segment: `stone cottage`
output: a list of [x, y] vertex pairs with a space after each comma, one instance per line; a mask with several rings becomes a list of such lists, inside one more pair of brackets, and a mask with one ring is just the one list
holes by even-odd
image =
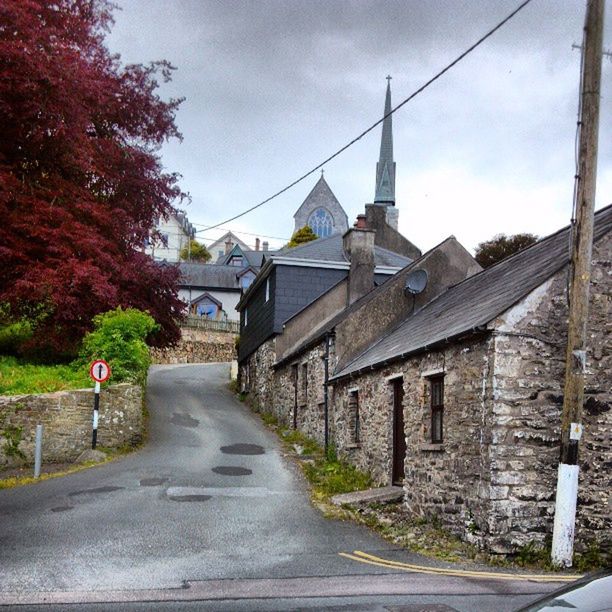
[[[334, 444], [340, 454], [371, 473], [379, 484], [402, 483], [407, 510], [415, 515], [432, 516], [456, 533], [494, 552], [509, 553], [530, 542], [541, 543], [551, 534], [559, 448], [567, 318], [567, 279], [569, 256], [569, 227], [484, 271], [452, 236], [374, 289], [372, 256], [373, 234], [367, 227], [350, 230], [344, 237], [345, 251], [356, 255], [347, 276], [285, 322], [283, 332], [272, 339], [264, 351], [255, 351], [241, 365], [250, 372], [248, 387], [257, 403], [317, 439]], [[610, 308], [610, 259], [612, 212], [611, 206], [596, 212], [591, 283], [588, 357], [576, 540], [577, 547], [595, 543], [609, 552], [611, 519], [609, 501], [611, 395]]]

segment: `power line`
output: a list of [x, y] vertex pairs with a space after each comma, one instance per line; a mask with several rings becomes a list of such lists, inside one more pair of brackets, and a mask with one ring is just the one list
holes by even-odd
[[365, 130], [352, 140], [313, 168], [285, 187], [264, 200], [240, 213], [215, 225], [209, 226], [205, 231], [217, 228], [220, 226], [235, 220], [264, 205], [290, 189], [323, 167], [365, 136], [386, 119], [422, 92], [457, 64], [478, 47], [530, 3], [533, 0], [525, 0], [505, 18], [440, 71], [375, 123]]
[[204, 229], [196, 230], [196, 233], [206, 231], [209, 229], [217, 229], [228, 232], [231, 232], [235, 234], [239, 234], [253, 236], [257, 237], [268, 238], [286, 241], [290, 239], [276, 236], [265, 235], [258, 233], [252, 233], [250, 232], [233, 230], [228, 228], [224, 228], [217, 226], [209, 226], [205, 224], [197, 223], [192, 223], [192, 225], [201, 227]]

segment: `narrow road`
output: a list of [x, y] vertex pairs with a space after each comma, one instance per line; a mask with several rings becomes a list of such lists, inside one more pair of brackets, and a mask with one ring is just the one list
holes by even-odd
[[0, 492], [0, 606], [49, 603], [54, 610], [63, 603], [104, 603], [108, 605], [135, 602], [178, 602], [213, 600], [219, 603], [233, 598], [262, 601], [274, 597], [318, 597], [432, 595], [439, 593], [461, 596], [466, 605], [474, 599], [496, 610], [509, 609], [557, 586], [523, 581], [480, 580], [409, 573], [357, 562], [339, 555], [357, 550], [388, 559], [417, 563], [423, 560], [396, 549], [362, 526], [326, 519], [310, 505], [306, 487], [297, 467], [284, 457], [276, 438], [227, 389], [228, 365], [224, 364], [153, 367], [146, 393], [150, 416], [149, 441], [145, 448], [116, 462], [57, 479]]

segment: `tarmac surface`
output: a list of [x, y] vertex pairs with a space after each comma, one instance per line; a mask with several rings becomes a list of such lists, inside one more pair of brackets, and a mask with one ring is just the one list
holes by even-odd
[[350, 600], [355, 609], [379, 609], [386, 601], [454, 604], [449, 609], [510, 610], [560, 585], [552, 583], [416, 573], [365, 563], [340, 555], [357, 551], [410, 564], [432, 563], [392, 546], [363, 526], [324, 518], [309, 502], [307, 487], [297, 468], [284, 454], [274, 434], [227, 390], [229, 364], [154, 366], [148, 379], [147, 402], [150, 414], [149, 441], [143, 449], [117, 461], [74, 474], [0, 492], [0, 605], [17, 609], [90, 610], [189, 609], [324, 609]]

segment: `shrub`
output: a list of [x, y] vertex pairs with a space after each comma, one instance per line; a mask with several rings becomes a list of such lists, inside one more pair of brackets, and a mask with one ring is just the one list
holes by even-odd
[[147, 313], [131, 308], [124, 310], [120, 307], [114, 310], [95, 316], [93, 320], [94, 330], [85, 336], [80, 353], [81, 360], [88, 362], [97, 359], [104, 359], [109, 362], [112, 372], [112, 382], [119, 382], [124, 381], [144, 384], [151, 361], [148, 347], [144, 339], [159, 328], [151, 316]]
[[21, 320], [0, 326], [0, 354], [17, 355], [20, 353], [20, 347], [32, 337], [32, 327], [29, 321], [25, 320]]

